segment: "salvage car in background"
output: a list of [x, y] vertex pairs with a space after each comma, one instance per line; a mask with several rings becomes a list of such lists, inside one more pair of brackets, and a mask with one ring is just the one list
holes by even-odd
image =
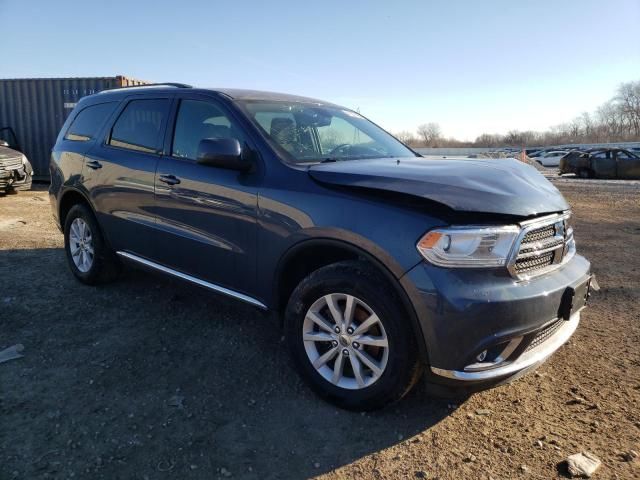
[[561, 159], [559, 175], [573, 173], [583, 178], [606, 178], [629, 179], [640, 179], [640, 157], [637, 155], [627, 150], [615, 148], [605, 149], [591, 149], [583, 152], [579, 151], [570, 152]]
[[9, 193], [21, 190], [27, 190], [31, 189], [33, 171], [30, 163], [25, 155], [18, 151], [10, 148], [8, 143], [4, 140], [0, 140], [0, 193]]
[[546, 167], [556, 167], [560, 164], [560, 159], [568, 153], [565, 151], [556, 150], [554, 151], [550, 151], [536, 157], [536, 161], [537, 161], [542, 165]]

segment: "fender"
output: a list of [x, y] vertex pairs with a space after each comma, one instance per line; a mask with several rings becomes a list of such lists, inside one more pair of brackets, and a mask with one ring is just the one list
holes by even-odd
[[109, 247], [111, 244], [106, 231], [101, 223], [100, 217], [97, 213], [94, 206], [90, 200], [87, 192], [79, 187], [75, 184], [63, 187], [62, 192], [59, 197], [56, 208], [58, 217], [58, 223], [60, 224], [61, 230], [64, 234], [64, 226], [61, 220], [61, 210], [64, 198], [70, 193], [79, 194], [85, 201], [85, 202], [89, 207], [93, 214], [100, 228], [103, 238]]
[[[423, 359], [428, 363], [428, 354], [422, 330], [417, 313], [407, 293], [399, 280], [405, 272], [399, 264], [386, 252], [372, 242], [351, 232], [343, 231], [337, 232], [333, 229], [312, 228], [315, 232], [322, 231], [325, 235], [299, 241], [287, 249], [280, 259], [276, 268], [274, 286], [272, 297], [272, 305], [278, 305], [278, 292], [281, 285], [282, 271], [289, 260], [303, 250], [308, 248], [329, 247], [337, 247], [350, 252], [366, 260], [379, 270], [394, 289], [408, 314], [413, 332], [416, 337], [420, 353]], [[365, 250], [362, 245], [369, 247], [369, 251]], [[346, 239], [357, 240], [358, 244]]]

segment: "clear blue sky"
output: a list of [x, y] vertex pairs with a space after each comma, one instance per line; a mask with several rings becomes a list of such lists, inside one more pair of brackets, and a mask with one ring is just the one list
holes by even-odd
[[569, 120], [609, 99], [622, 81], [640, 80], [640, 0], [539, 0], [528, 2], [509, 0], [458, 1], [454, 0], [372, 1], [341, 0], [196, 1], [91, 0], [77, 1], [0, 0], [2, 43], [0, 78], [123, 75], [151, 81], [179, 81], [201, 86], [220, 86], [262, 89], [314, 96], [354, 108], [391, 131], [414, 130], [419, 123], [438, 121], [446, 135], [468, 140], [483, 132], [503, 133], [510, 129], [542, 129]]

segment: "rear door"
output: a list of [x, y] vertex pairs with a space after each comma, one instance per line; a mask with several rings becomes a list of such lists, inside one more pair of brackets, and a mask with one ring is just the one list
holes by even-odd
[[226, 288], [249, 294], [255, 290], [257, 226], [257, 190], [260, 177], [258, 168], [243, 172], [198, 164], [196, 160], [196, 151], [201, 140], [207, 138], [237, 138], [243, 147], [243, 155], [250, 155], [252, 160], [256, 160], [252, 143], [238, 119], [223, 103], [213, 98], [196, 94], [180, 94], [174, 109], [174, 122], [167, 139], [167, 154], [160, 159], [155, 180], [157, 224], [156, 241], [160, 263], [169, 267]]
[[640, 158], [631, 155], [626, 152], [622, 151], [616, 151], [616, 158], [618, 178], [628, 178], [626, 179], [640, 178]]
[[616, 174], [616, 160], [613, 156], [613, 152], [609, 150], [592, 153], [591, 160], [592, 169], [598, 178], [615, 178]]
[[67, 178], [67, 184], [82, 184], [85, 155], [95, 144], [101, 142], [101, 135], [108, 121], [118, 107], [119, 101], [112, 101], [87, 105], [80, 107], [68, 118], [59, 135], [56, 143], [52, 151], [52, 161], [50, 165], [51, 181], [50, 192], [61, 192], [62, 184]]
[[132, 95], [123, 101], [114, 121], [108, 128], [102, 141], [87, 153], [83, 175], [83, 181], [111, 246], [116, 250], [128, 251], [149, 258], [154, 258], [154, 244], [151, 240], [155, 224], [154, 211], [154, 179], [157, 166], [162, 153], [164, 136], [173, 96], [168, 94], [151, 96]]

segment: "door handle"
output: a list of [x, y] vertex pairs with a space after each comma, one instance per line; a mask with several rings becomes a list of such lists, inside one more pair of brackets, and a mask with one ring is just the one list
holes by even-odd
[[175, 185], [180, 183], [180, 179], [178, 179], [175, 175], [167, 174], [163, 174], [159, 176], [159, 181], [160, 181], [169, 185]]
[[99, 162], [95, 160], [90, 160], [92, 161], [87, 161], [86, 164], [87, 167], [95, 170], [98, 169], [102, 168], [102, 164]]

